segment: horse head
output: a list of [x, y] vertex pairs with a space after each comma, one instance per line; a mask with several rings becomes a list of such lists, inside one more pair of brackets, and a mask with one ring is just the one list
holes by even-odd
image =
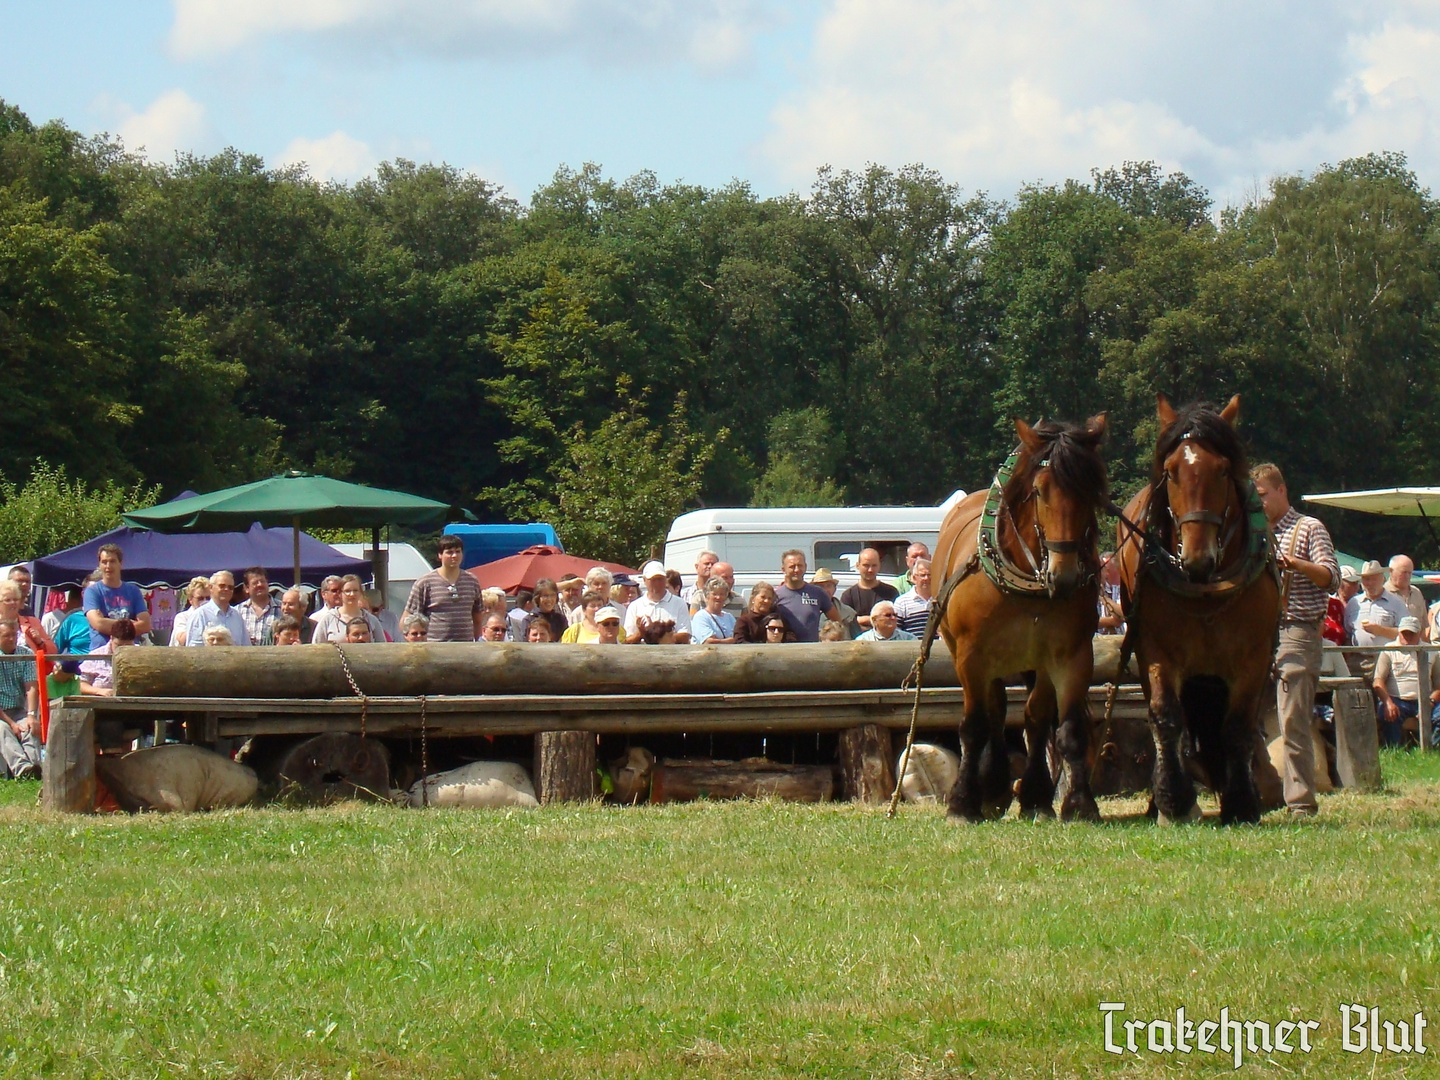
[[1243, 510], [1239, 497], [1239, 484], [1245, 479], [1245, 460], [1234, 425], [1239, 414], [1240, 397], [1237, 393], [1221, 411], [1202, 405], [1190, 406], [1177, 413], [1163, 393], [1157, 396], [1157, 414], [1161, 424], [1152, 485], [1163, 484], [1173, 530], [1173, 553], [1185, 575], [1198, 584], [1207, 581], [1222, 564], [1227, 531], [1237, 529]]
[[1107, 417], [1102, 413], [1090, 418], [1083, 426], [1042, 421], [1033, 427], [1017, 418], [1016, 429], [1024, 452], [1013, 482], [1029, 490], [1015, 490], [1013, 495], [1033, 508], [1033, 526], [1040, 545], [1041, 571], [1049, 597], [1065, 598], [1095, 573], [1096, 514], [1107, 498], [1108, 482], [1099, 447], [1106, 431]]

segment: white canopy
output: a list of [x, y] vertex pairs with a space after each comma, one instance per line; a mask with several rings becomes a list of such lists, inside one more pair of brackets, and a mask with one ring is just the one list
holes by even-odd
[[1440, 487], [1402, 487], [1348, 492], [1342, 492], [1304, 496], [1304, 502], [1390, 516], [1419, 517], [1440, 517]]

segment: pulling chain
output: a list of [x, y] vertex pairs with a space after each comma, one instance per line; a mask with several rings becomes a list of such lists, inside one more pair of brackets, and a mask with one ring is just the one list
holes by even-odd
[[428, 756], [428, 733], [427, 698], [423, 693], [420, 697], [421, 745], [421, 771], [422, 807], [428, 808], [429, 761]]
[[354, 676], [345, 652], [339, 643], [332, 642], [338, 653], [344, 675], [353, 693], [360, 699], [361, 711], [360, 737], [364, 739], [367, 733], [368, 711], [368, 698], [360, 688]]

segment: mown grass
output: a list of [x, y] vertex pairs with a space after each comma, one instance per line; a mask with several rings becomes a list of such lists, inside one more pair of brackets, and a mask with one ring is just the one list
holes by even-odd
[[1370, 1002], [1397, 1016], [1436, 1007], [1440, 756], [1387, 755], [1387, 793], [1325, 798], [1319, 820], [1295, 824], [1275, 814], [1256, 829], [1157, 829], [1141, 818], [1142, 802], [1110, 802], [1104, 827], [1009, 822], [957, 828], [933, 808], [908, 808], [893, 822], [876, 810], [763, 803], [465, 813], [348, 806], [315, 811], [257, 810], [188, 817], [57, 818], [34, 808], [35, 784], [4, 784], [0, 818], [0, 1074], [109, 1077], [1112, 1076], [1230, 1073], [1228, 1058], [1115, 1057], [1102, 1052], [1100, 1000], [1126, 1001], [1131, 1016], [1215, 1015], [1223, 1005], [1247, 1018], [1322, 1020], [1314, 1054], [1250, 1058], [1246, 1075], [1435, 1075], [1434, 1060], [1342, 1054], [1336, 1013], [1340, 1001]]

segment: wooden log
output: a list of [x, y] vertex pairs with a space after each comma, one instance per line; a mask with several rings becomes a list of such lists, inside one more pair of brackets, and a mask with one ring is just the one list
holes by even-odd
[[[543, 685], [552, 694], [575, 695], [887, 689], [901, 686], [919, 651], [915, 642], [764, 645], [534, 647], [523, 643], [438, 643], [345, 645], [345, 655], [361, 692], [373, 696], [528, 694]], [[113, 661], [116, 695], [126, 697], [327, 698], [355, 696], [334, 645], [121, 651]], [[959, 682], [942, 640], [925, 669], [926, 687], [954, 687]], [[1096, 637], [1097, 680], [1113, 674], [1118, 638]]]
[[867, 724], [842, 731], [839, 738], [838, 755], [841, 778], [841, 792], [843, 798], [866, 804], [888, 803], [894, 788], [892, 735], [890, 729], [877, 724]]
[[540, 731], [534, 737], [534, 783], [537, 797], [542, 804], [553, 802], [586, 802], [597, 796], [597, 739], [592, 731]]
[[804, 802], [825, 802], [833, 799], [835, 787], [834, 769], [823, 765], [782, 765], [762, 759], [748, 759], [736, 762], [727, 762], [667, 759], [652, 769], [650, 802], [655, 803], [691, 801], [702, 798], [721, 799], [772, 797], [784, 800]]
[[1374, 698], [1368, 687], [1335, 689], [1333, 699], [1338, 771], [1343, 787], [1360, 791], [1379, 791], [1382, 785], [1378, 754], [1378, 736]]
[[[914, 642], [876, 643], [845, 642], [770, 646], [615, 646], [591, 645], [539, 647], [522, 643], [388, 643], [345, 646], [345, 654], [360, 690], [371, 696], [399, 696], [533, 693], [538, 686], [562, 695], [887, 688], [900, 686], [918, 652]], [[115, 687], [119, 696], [259, 698], [326, 698], [354, 696], [334, 645], [311, 646], [141, 650], [115, 658]], [[957, 685], [953, 667], [942, 648], [927, 670], [926, 685]]]
[[96, 772], [95, 713], [85, 708], [56, 709], [49, 727], [45, 761], [42, 772], [42, 806], [48, 810], [72, 813], [89, 813], [94, 811], [96, 795]]

